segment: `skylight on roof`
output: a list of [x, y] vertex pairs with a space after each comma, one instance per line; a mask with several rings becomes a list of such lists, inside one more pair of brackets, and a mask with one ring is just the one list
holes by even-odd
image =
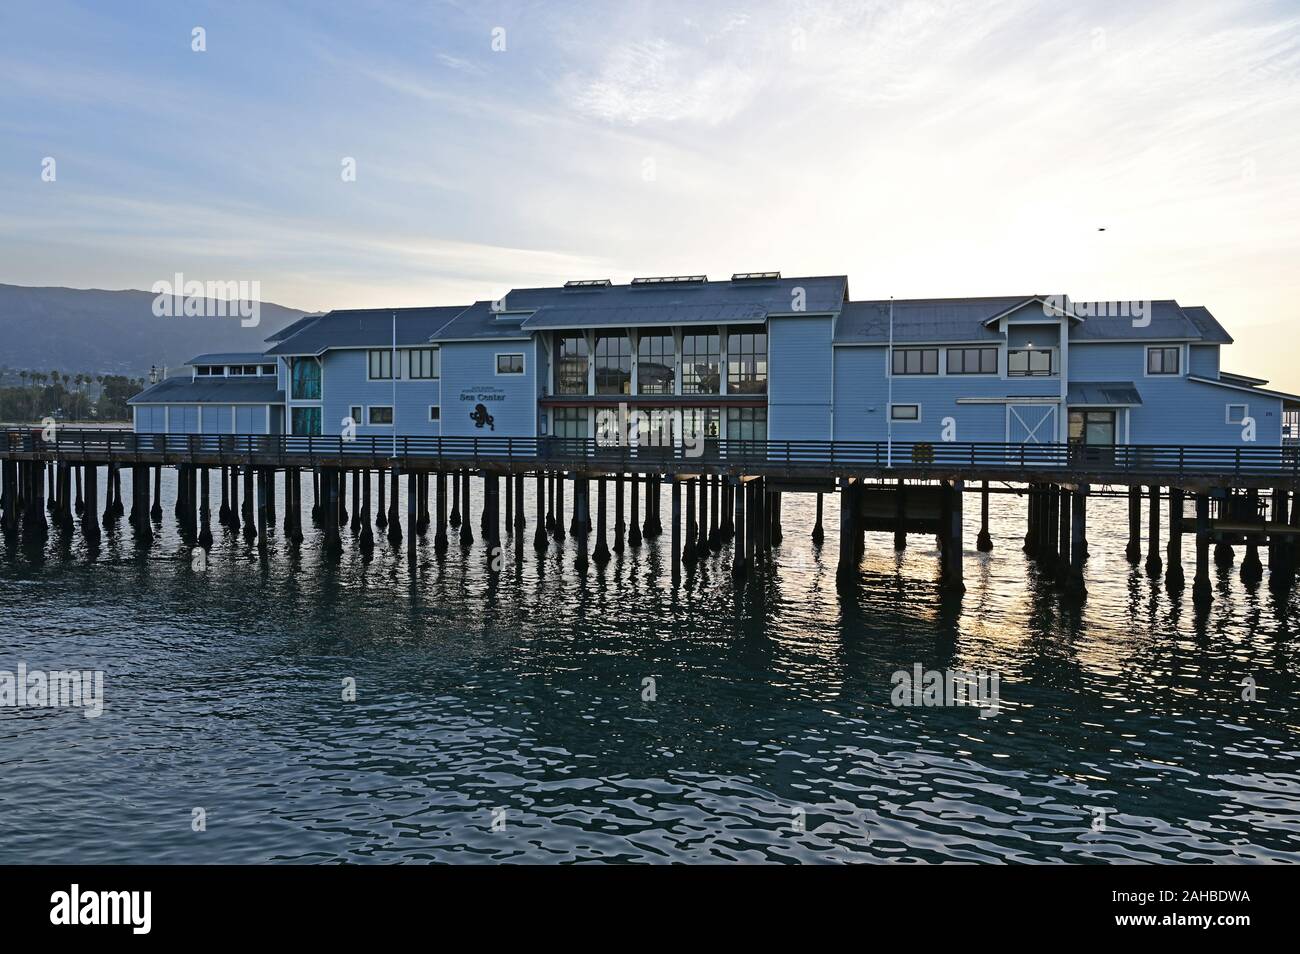
[[702, 284], [708, 282], [707, 275], [691, 275], [687, 276], [636, 277], [632, 279], [631, 285], [689, 284]]
[[587, 279], [585, 280], [574, 280], [566, 281], [563, 287], [568, 288], [583, 288], [610, 287], [613, 282], [609, 279]]
[[766, 271], [764, 272], [754, 272], [734, 273], [731, 277], [732, 282], [747, 281], [778, 280], [782, 277], [780, 271]]

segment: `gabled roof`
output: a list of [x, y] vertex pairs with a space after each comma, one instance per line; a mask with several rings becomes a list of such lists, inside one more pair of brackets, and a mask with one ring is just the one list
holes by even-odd
[[[1003, 339], [996, 329], [997, 321], [1027, 306], [1043, 308], [1045, 320], [1052, 320], [1048, 311], [1061, 308], [1056, 296], [1023, 295], [998, 297], [893, 300], [895, 343], [932, 343], [998, 341]], [[1231, 339], [1208, 311], [1202, 307], [1182, 308], [1173, 300], [1153, 301], [1140, 317], [1135, 315], [1127, 302], [1070, 302], [1070, 342], [1126, 340], [1185, 340], [1215, 344], [1231, 343]], [[846, 303], [837, 320], [834, 344], [882, 344], [888, 342], [890, 300]]]
[[526, 339], [530, 337], [530, 332], [521, 331], [521, 323], [525, 315], [509, 312], [497, 312], [490, 301], [479, 301], [463, 309], [427, 339], [435, 343], [451, 341], [485, 341], [507, 339]]
[[320, 317], [267, 350], [267, 356], [292, 355], [320, 355], [328, 349], [382, 347], [392, 345], [395, 313], [397, 346], [406, 347], [426, 343], [440, 328], [466, 308], [461, 305], [415, 308], [337, 310]]
[[186, 375], [166, 379], [151, 386], [128, 400], [129, 405], [144, 404], [205, 403], [226, 404], [271, 404], [284, 402], [284, 391], [277, 388], [275, 378], [268, 376], [261, 378], [254, 377], [248, 378], [204, 377], [192, 379]]
[[202, 365], [244, 365], [265, 363], [266, 354], [259, 352], [229, 352], [227, 353], [208, 353], [199, 355], [184, 363], [189, 366]]

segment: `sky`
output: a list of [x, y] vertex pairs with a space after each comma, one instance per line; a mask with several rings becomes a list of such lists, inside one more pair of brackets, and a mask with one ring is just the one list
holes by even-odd
[[1300, 2], [926, 2], [654, 3], [332, 2], [108, 3], [8, 0], [0, 8], [0, 283], [148, 289], [159, 280], [258, 281], [262, 299], [307, 310], [468, 303], [520, 287], [577, 279], [778, 270], [788, 275], [847, 274], [853, 299], [1066, 293], [1075, 299], [1170, 299], [1208, 306], [1237, 340], [1222, 364], [1300, 391]]

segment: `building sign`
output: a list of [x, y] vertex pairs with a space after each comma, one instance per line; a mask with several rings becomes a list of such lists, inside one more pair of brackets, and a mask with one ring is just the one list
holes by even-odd
[[490, 386], [467, 388], [460, 391], [459, 399], [462, 404], [473, 406], [469, 413], [469, 418], [473, 421], [476, 428], [483, 429], [495, 430], [494, 416], [490, 410], [496, 402], [503, 402], [506, 398], [506, 392], [501, 388]]

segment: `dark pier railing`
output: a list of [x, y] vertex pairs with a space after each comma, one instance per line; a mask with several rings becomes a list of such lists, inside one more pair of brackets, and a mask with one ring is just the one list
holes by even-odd
[[1118, 445], [1105, 447], [1052, 443], [824, 441], [814, 440], [715, 440], [664, 447], [613, 445], [594, 440], [547, 437], [337, 437], [239, 434], [137, 434], [123, 430], [59, 428], [48, 441], [40, 428], [6, 428], [0, 444], [0, 458], [112, 463], [210, 464], [241, 463], [262, 466], [351, 466], [372, 463], [420, 471], [471, 466], [506, 472], [565, 469], [584, 473], [654, 471], [669, 474], [695, 473], [770, 476], [903, 476], [920, 478], [1032, 480], [1047, 479], [1127, 483], [1176, 480], [1190, 484], [1232, 481], [1239, 486], [1300, 481], [1300, 448], [1289, 446]]

